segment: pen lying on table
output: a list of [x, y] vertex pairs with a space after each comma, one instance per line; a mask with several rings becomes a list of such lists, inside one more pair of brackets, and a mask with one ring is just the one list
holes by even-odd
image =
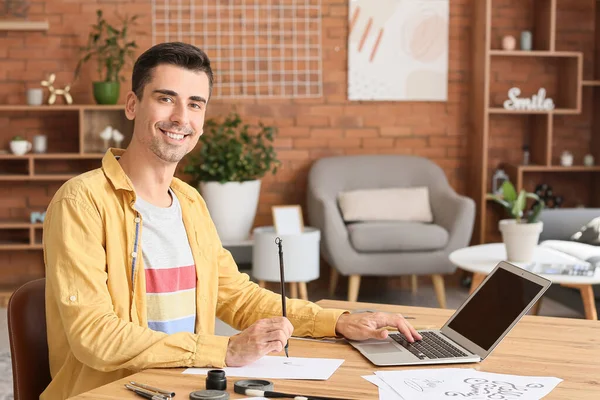
[[247, 396], [252, 396], [268, 398], [287, 398], [297, 400], [346, 400], [348, 399], [337, 398], [318, 396], [313, 396], [307, 395], [307, 396], [295, 394], [281, 393], [283, 392], [266, 391], [255, 389], [246, 389], [244, 394]]
[[142, 397], [152, 400], [170, 400], [176, 393], [167, 391], [150, 386], [133, 382], [125, 383], [125, 387], [130, 390]]

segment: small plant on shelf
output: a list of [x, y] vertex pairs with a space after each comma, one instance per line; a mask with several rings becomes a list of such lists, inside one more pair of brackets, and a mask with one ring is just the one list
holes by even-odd
[[114, 104], [118, 101], [120, 90], [120, 81], [125, 79], [120, 73], [129, 60], [133, 60], [137, 46], [136, 42], [128, 38], [130, 26], [135, 25], [139, 15], [122, 18], [120, 28], [109, 24], [103, 16], [103, 12], [99, 9], [96, 13], [97, 20], [89, 34], [87, 44], [81, 48], [82, 56], [75, 69], [75, 80], [79, 77], [83, 65], [93, 57], [97, 60], [97, 70], [101, 80], [93, 82], [94, 97], [99, 104]]
[[[544, 209], [545, 203], [537, 194], [528, 192], [523, 189], [517, 194], [514, 186], [510, 181], [506, 181], [502, 184], [501, 191], [502, 194], [487, 194], [487, 198], [490, 199], [503, 206], [510, 216], [518, 223], [532, 223], [536, 222], [539, 216], [540, 212]], [[532, 210], [525, 215], [525, 210], [527, 203], [527, 199], [532, 199], [536, 202]]]

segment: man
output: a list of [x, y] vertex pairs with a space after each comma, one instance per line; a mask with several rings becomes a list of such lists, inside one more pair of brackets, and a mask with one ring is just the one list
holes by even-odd
[[[184, 43], [165, 43], [152, 47], [140, 56], [133, 69], [132, 90], [128, 93], [125, 112], [128, 119], [135, 121], [132, 139], [126, 150], [110, 149], [103, 159], [101, 168], [83, 174], [69, 181], [59, 189], [48, 208], [44, 228], [44, 253], [46, 268], [46, 309], [52, 381], [40, 398], [45, 399], [63, 399], [97, 387], [143, 369], [166, 367], [217, 367], [246, 365], [269, 353], [280, 352], [291, 335], [319, 337], [341, 335], [351, 339], [384, 338], [388, 334], [382, 327], [395, 326], [412, 340], [421, 338], [401, 316], [381, 313], [352, 315], [340, 310], [326, 310], [308, 301], [288, 300], [287, 319], [281, 316], [281, 297], [250, 282], [247, 275], [239, 273], [232, 257], [222, 246], [203, 200], [195, 189], [174, 177], [178, 162], [195, 147], [201, 134], [213, 80], [209, 59], [200, 49]], [[243, 332], [231, 337], [214, 336], [215, 316]]]

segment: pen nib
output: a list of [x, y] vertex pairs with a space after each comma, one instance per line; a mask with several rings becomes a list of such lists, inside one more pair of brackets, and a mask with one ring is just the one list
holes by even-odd
[[288, 357], [289, 359], [288, 348], [286, 347], [284, 348], [285, 352], [287, 358]]

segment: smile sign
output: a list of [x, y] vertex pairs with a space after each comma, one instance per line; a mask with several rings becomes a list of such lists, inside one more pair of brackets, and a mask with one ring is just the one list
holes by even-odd
[[549, 111], [555, 108], [554, 101], [550, 98], [546, 98], [546, 91], [544, 88], [540, 88], [537, 94], [532, 95], [531, 98], [520, 98], [521, 91], [518, 87], [513, 87], [508, 92], [509, 100], [504, 101], [504, 109], [511, 110], [541, 111]]

